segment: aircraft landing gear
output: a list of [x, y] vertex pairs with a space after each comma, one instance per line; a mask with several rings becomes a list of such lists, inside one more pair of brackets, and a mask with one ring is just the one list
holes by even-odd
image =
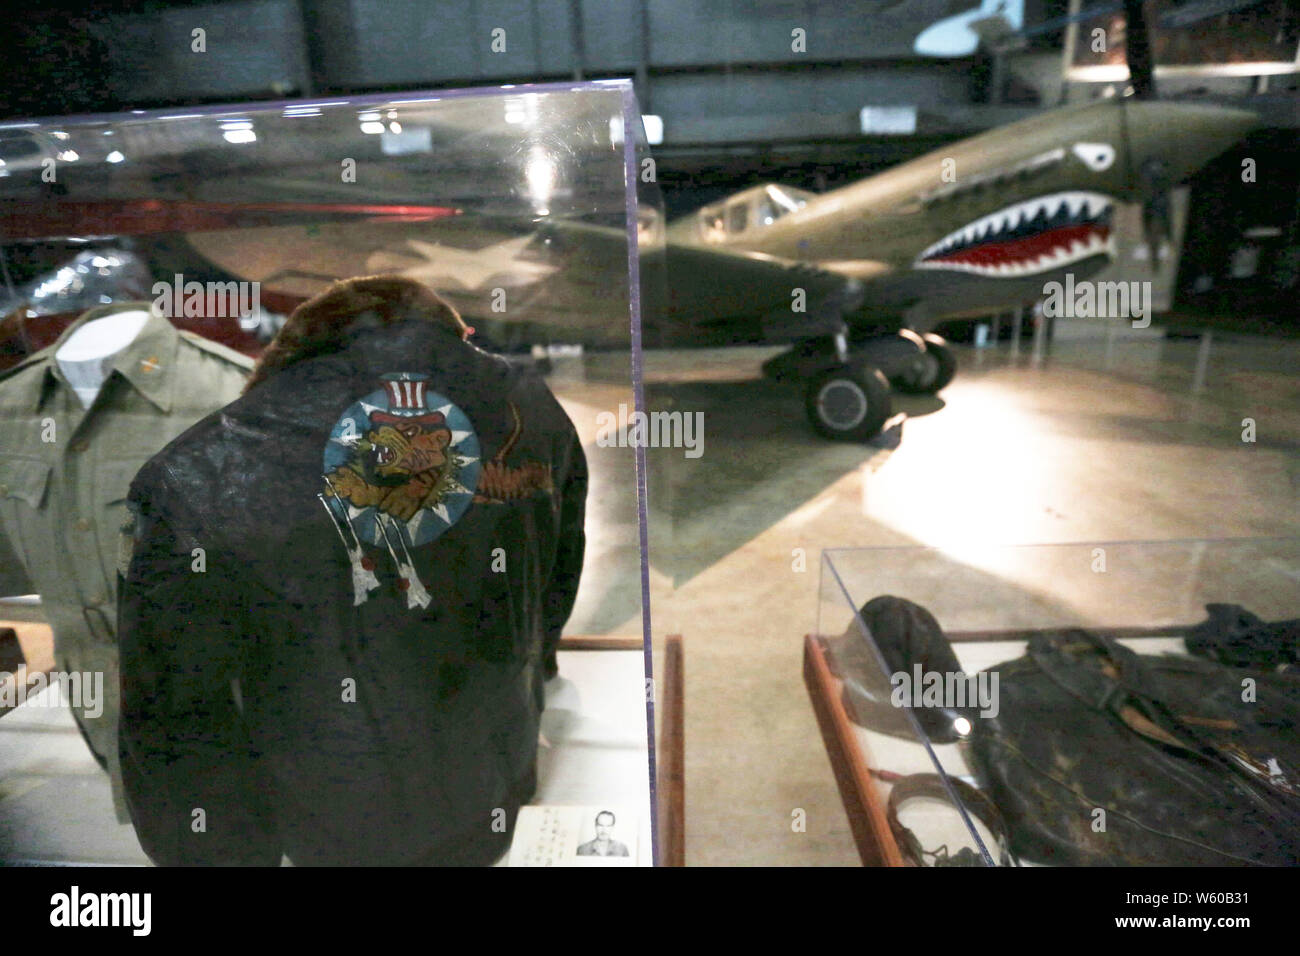
[[804, 385], [805, 409], [813, 429], [823, 437], [834, 440], [862, 442], [875, 437], [892, 414], [892, 402], [888, 378], [865, 357], [850, 352], [846, 334], [842, 333], [803, 341], [764, 364], [763, 371], [767, 377], [780, 381], [797, 381]]
[[834, 440], [865, 441], [877, 436], [892, 410], [889, 382], [880, 371], [861, 361], [831, 367], [815, 374], [808, 383], [805, 393], [805, 408], [814, 430], [824, 437]]
[[844, 333], [804, 340], [764, 364], [763, 374], [778, 381], [797, 381], [805, 385], [805, 407], [812, 426], [822, 436], [836, 440], [865, 441], [877, 435], [892, 413], [891, 383], [898, 391], [913, 394], [935, 394], [953, 379], [958, 365], [952, 351], [940, 336], [903, 330], [850, 342]]
[[943, 338], [931, 332], [919, 337], [924, 342], [924, 349], [904, 360], [903, 369], [891, 375], [891, 383], [898, 391], [910, 394], [935, 394], [948, 385], [955, 375], [957, 368], [956, 358], [951, 349]]

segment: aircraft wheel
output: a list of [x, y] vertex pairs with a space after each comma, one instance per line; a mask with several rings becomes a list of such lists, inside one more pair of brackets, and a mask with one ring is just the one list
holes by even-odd
[[893, 384], [901, 392], [912, 394], [936, 394], [951, 382], [957, 370], [956, 358], [946, 341], [936, 335], [928, 334], [924, 336], [925, 352], [918, 352], [906, 371], [895, 377]]
[[851, 364], [822, 371], [811, 379], [805, 392], [805, 408], [812, 426], [822, 436], [833, 440], [864, 441], [876, 436], [892, 411], [889, 383], [879, 370], [864, 364]]

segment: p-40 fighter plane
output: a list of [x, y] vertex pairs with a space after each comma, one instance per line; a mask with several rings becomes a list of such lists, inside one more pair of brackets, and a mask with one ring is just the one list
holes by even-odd
[[[1072, 274], [1077, 281], [1102, 269], [1113, 257], [1112, 215], [1117, 202], [1142, 203], [1148, 244], [1156, 245], [1167, 236], [1166, 193], [1259, 124], [1251, 112], [1209, 105], [1149, 101], [1125, 97], [1050, 112], [975, 136], [856, 183], [819, 195], [774, 185], [755, 186], [669, 226], [665, 245], [671, 316], [683, 312], [682, 296], [698, 293], [689, 276], [704, 273], [720, 284], [727, 272], [726, 255], [785, 270], [784, 283], [772, 279], [770, 309], [744, 314], [711, 305], [695, 308], [694, 326], [714, 329], [719, 341], [733, 341], [798, 339], [795, 348], [764, 366], [769, 376], [805, 380], [807, 410], [814, 427], [827, 437], [857, 440], [874, 435], [891, 413], [887, 379], [903, 391], [934, 393], [948, 383], [956, 368], [950, 350], [930, 330], [939, 319], [986, 314], [1041, 298], [1045, 284]], [[791, 311], [792, 289], [806, 286], [807, 312]], [[820, 282], [830, 275], [843, 279], [838, 287]]]

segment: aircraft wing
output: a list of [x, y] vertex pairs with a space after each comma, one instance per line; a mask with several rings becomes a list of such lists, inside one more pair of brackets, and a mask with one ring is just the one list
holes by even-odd
[[[414, 222], [330, 222], [187, 234], [186, 243], [207, 261], [238, 278], [261, 282], [262, 298], [284, 309], [318, 292], [337, 278], [385, 272], [415, 277], [448, 298], [493, 344], [503, 347], [544, 342], [582, 342], [593, 347], [627, 342], [628, 303], [619, 278], [627, 271], [627, 233], [621, 228], [571, 221], [526, 222], [501, 218], [457, 216]], [[858, 305], [864, 286], [854, 276], [757, 253], [643, 239], [640, 259], [643, 339], [646, 345], [701, 344], [783, 341], [832, 332], [842, 316]]]

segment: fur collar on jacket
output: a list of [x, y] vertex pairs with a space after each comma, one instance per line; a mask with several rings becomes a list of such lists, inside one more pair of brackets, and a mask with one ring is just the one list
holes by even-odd
[[417, 318], [445, 324], [463, 337], [469, 330], [455, 309], [432, 290], [415, 280], [395, 275], [379, 275], [341, 280], [296, 308], [257, 361], [245, 385], [245, 393], [277, 372], [299, 361], [340, 350], [345, 346], [348, 332], [360, 328], [384, 327]]

